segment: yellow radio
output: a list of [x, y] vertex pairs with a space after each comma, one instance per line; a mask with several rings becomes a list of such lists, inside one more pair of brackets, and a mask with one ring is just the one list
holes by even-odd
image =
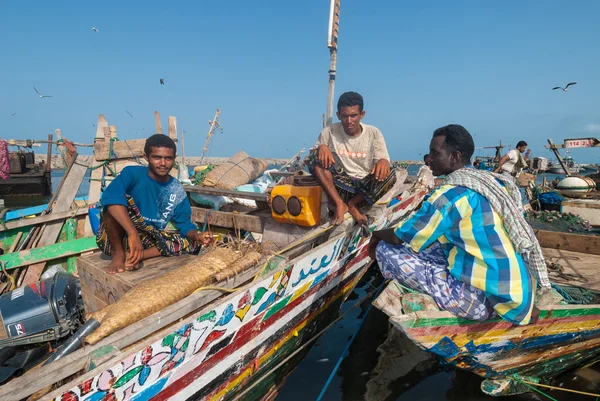
[[277, 185], [272, 189], [271, 196], [271, 202], [272, 216], [277, 222], [310, 227], [320, 224], [321, 214], [322, 190], [320, 186], [307, 186]]

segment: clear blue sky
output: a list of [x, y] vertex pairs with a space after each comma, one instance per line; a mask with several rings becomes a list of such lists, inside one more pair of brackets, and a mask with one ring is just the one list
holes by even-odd
[[[224, 133], [214, 137], [209, 155], [226, 157], [241, 149], [256, 157], [285, 157], [316, 141], [326, 107], [329, 54], [326, 44], [329, 0], [277, 1], [229, 1], [158, 2], [148, 1], [56, 2], [6, 1], [0, 2], [0, 36], [3, 80], [0, 95], [0, 137], [38, 140], [60, 127], [64, 136], [75, 141], [92, 142], [98, 113], [105, 113], [109, 123], [117, 126], [120, 139], [142, 138], [154, 132], [153, 110], [160, 111], [165, 131], [169, 114], [178, 117], [178, 128], [186, 131], [186, 154], [199, 156], [215, 109], [221, 108]], [[476, 146], [490, 146], [502, 141], [508, 145], [523, 139], [530, 143], [534, 155], [551, 156], [543, 147], [549, 137], [558, 142], [567, 137], [600, 136], [599, 82], [600, 1], [372, 1], [342, 0], [336, 97], [347, 89], [360, 92], [365, 97], [366, 123], [375, 125], [383, 131], [392, 159], [420, 159], [435, 128], [450, 123], [461, 123], [474, 135]], [[600, 162], [598, 150], [586, 149], [571, 153], [580, 161]], [[550, 89], [571, 81], [579, 82], [566, 93]], [[39, 99], [33, 86], [53, 98]], [[158, 85], [161, 77], [167, 79], [164, 86]]]

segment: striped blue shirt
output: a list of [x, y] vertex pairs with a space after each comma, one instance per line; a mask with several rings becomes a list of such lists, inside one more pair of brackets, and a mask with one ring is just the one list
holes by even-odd
[[438, 240], [448, 259], [448, 268], [451, 274], [459, 280], [483, 291], [498, 314], [510, 322], [521, 325], [528, 324], [530, 320], [533, 306], [535, 283], [521, 256], [517, 254], [499, 216], [492, 208], [486, 198], [474, 191], [462, 186], [442, 185], [426, 198], [421, 209], [396, 229], [394, 234], [418, 253]]

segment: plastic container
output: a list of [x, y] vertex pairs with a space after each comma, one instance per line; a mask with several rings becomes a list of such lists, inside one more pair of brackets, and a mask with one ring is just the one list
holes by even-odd
[[91, 206], [88, 211], [88, 215], [91, 227], [94, 234], [95, 236], [97, 233], [99, 228], [100, 222], [100, 208], [98, 207]]
[[271, 192], [271, 202], [272, 216], [277, 222], [308, 227], [314, 226], [320, 223], [321, 217], [322, 190], [320, 186], [306, 186], [276, 185]]

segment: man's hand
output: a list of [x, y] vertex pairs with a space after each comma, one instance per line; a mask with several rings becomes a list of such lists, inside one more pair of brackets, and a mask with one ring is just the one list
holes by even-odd
[[331, 151], [327, 145], [320, 145], [318, 149], [318, 158], [319, 162], [322, 167], [327, 169], [335, 163], [335, 161], [333, 155]]
[[205, 232], [196, 232], [195, 241], [196, 242], [200, 243], [202, 246], [206, 246], [210, 244], [213, 240], [213, 233], [209, 231]]
[[381, 240], [380, 238], [373, 236], [372, 235], [369, 243], [368, 246], [368, 251], [369, 255], [372, 260], [376, 260], [376, 248], [379, 243]]
[[136, 234], [128, 236], [129, 253], [128, 253], [126, 261], [126, 265], [131, 266], [135, 266], [142, 261], [144, 249], [140, 238], [138, 234]]
[[371, 172], [379, 182], [384, 180], [389, 176], [390, 172], [390, 164], [388, 160], [382, 158], [376, 163]]

